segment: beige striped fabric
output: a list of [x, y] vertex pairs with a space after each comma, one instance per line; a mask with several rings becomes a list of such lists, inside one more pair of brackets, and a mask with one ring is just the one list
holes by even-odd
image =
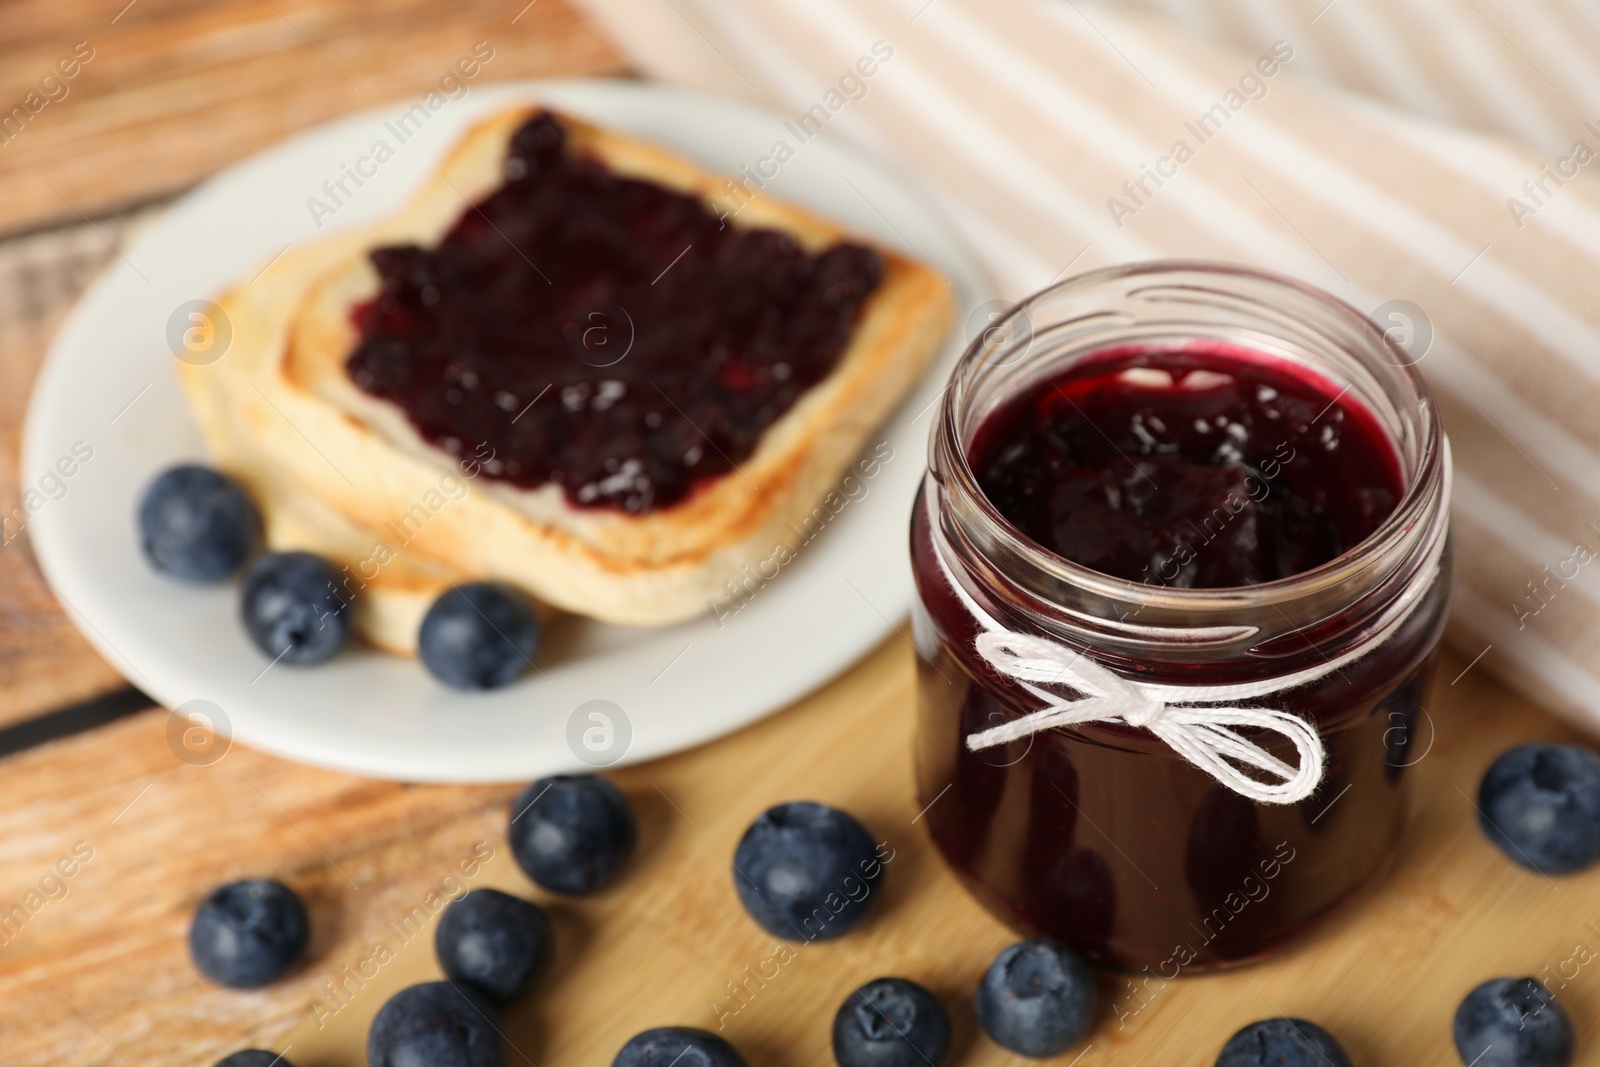
[[[1297, 72], [1302, 78], [1353, 90], [1449, 125], [1512, 136], [1555, 159], [1567, 154], [1586, 123], [1600, 118], [1600, 4], [1587, 0], [1140, 0], [1122, 5], [1161, 14], [1203, 39], [1258, 51], [1280, 38], [1298, 42]], [[1586, 136], [1593, 148], [1597, 134]]]
[[798, 116], [821, 102], [829, 129], [889, 158], [925, 183], [987, 263], [1004, 295], [1018, 298], [1068, 273], [1133, 259], [1182, 255], [1248, 263], [1302, 277], [1413, 333], [1455, 447], [1458, 580], [1452, 635], [1462, 653], [1600, 732], [1600, 180], [1600, 57], [1600, 7], [1590, 0], [1160, 0], [1106, 7], [1079, 0], [585, 0], [644, 71], [661, 79], [744, 95]]

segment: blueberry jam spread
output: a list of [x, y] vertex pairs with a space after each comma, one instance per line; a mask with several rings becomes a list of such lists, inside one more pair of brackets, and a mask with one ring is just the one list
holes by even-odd
[[762, 433], [835, 368], [885, 267], [872, 249], [842, 242], [811, 255], [786, 233], [733, 226], [697, 197], [614, 173], [597, 160], [568, 148], [566, 130], [554, 116], [540, 112], [514, 132], [504, 166], [504, 185], [465, 211], [436, 247], [386, 246], [370, 253], [382, 285], [378, 296], [352, 311], [360, 339], [346, 366], [358, 388], [400, 406], [424, 439], [500, 480], [525, 488], [559, 484], [571, 504], [641, 513], [674, 505], [753, 454]]
[[1238, 587], [1290, 577], [1330, 561], [1376, 531], [1403, 495], [1403, 480], [1394, 448], [1372, 414], [1329, 383], [1243, 349], [1210, 344], [1171, 350], [1113, 350], [1090, 358], [1062, 375], [1036, 383], [983, 420], [968, 451], [981, 489], [1002, 515], [1039, 546], [1104, 574], [1149, 584], [1188, 588]]

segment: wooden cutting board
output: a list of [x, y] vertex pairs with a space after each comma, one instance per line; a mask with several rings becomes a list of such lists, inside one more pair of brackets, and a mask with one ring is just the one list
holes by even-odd
[[[0, 952], [0, 1045], [9, 1064], [205, 1065], [250, 1043], [285, 1051], [297, 1067], [360, 1067], [369, 1019], [391, 994], [409, 983], [437, 978], [429, 907], [463, 886], [493, 886], [544, 901], [555, 920], [560, 950], [552, 978], [504, 1018], [509, 1064], [605, 1065], [632, 1032], [675, 1023], [722, 1030], [754, 1066], [799, 1067], [828, 1064], [831, 1017], [853, 986], [884, 974], [914, 977], [947, 1003], [957, 1024], [956, 1065], [1018, 1063], [977, 1034], [969, 1001], [985, 965], [1014, 937], [971, 900], [937, 858], [921, 827], [910, 776], [914, 653], [895, 636], [834, 683], [771, 719], [695, 751], [614, 774], [641, 816], [640, 852], [616, 886], [593, 899], [551, 900], [520, 875], [504, 843], [511, 788], [409, 787], [308, 770], [237, 747], [207, 767], [184, 765], [169, 750], [167, 713], [153, 712], [4, 761], [7, 803], [0, 815], [0, 884], [10, 902], [81, 841], [94, 855]], [[1552, 881], [1514, 866], [1480, 837], [1470, 797], [1487, 762], [1514, 742], [1569, 739], [1564, 729], [1484, 676], [1450, 656], [1427, 714], [1438, 731], [1415, 769], [1416, 812], [1392, 873], [1312, 936], [1272, 962], [1231, 973], [1133, 989], [1126, 978], [1103, 975], [1101, 1019], [1084, 1046], [1055, 1062], [1097, 1065], [1208, 1065], [1231, 1031], [1252, 1020], [1285, 1013], [1315, 1019], [1338, 1035], [1358, 1065], [1413, 1067], [1456, 1064], [1448, 1024], [1463, 993], [1488, 976], [1545, 973], [1579, 1028], [1579, 1063], [1600, 1064], [1600, 969], [1574, 960], [1600, 958], [1600, 871]], [[847, 808], [895, 851], [868, 922], [840, 940], [784, 952], [739, 909], [728, 860], [745, 825], [769, 804], [801, 797]], [[264, 992], [240, 993], [209, 987], [187, 963], [183, 938], [195, 901], [217, 881], [256, 874], [284, 878], [307, 896], [314, 932], [311, 960], [298, 975]], [[487, 856], [469, 879], [458, 864]]]

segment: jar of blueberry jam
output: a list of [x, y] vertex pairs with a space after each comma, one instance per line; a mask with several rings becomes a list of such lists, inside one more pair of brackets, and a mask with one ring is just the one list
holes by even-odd
[[[1447, 612], [1449, 455], [1432, 398], [1403, 351], [1356, 309], [1296, 281], [1247, 269], [1198, 263], [1155, 263], [1098, 271], [1044, 290], [995, 323], [965, 354], [945, 395], [912, 525], [919, 702], [915, 765], [924, 820], [944, 857], [984, 904], [1014, 928], [1067, 943], [1101, 965], [1167, 978], [1258, 959], [1296, 937], [1384, 870], [1405, 825], [1408, 771], [1432, 741], [1423, 706]], [[1034, 725], [1065, 707], [1075, 722]]]

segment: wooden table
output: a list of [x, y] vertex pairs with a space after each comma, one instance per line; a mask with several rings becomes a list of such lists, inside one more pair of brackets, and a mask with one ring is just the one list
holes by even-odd
[[[438, 973], [421, 915], [458, 886], [461, 860], [493, 854], [466, 883], [540, 896], [511, 864], [503, 835], [512, 788], [404, 786], [300, 767], [237, 746], [204, 767], [175, 758], [166, 711], [149, 709], [36, 745], [39, 736], [101, 721], [140, 702], [74, 633], [17, 538], [0, 550], [0, 721], [0, 748], [22, 748], [0, 763], [0, 1063], [202, 1067], [246, 1044], [285, 1050], [298, 1067], [359, 1067], [367, 1022], [392, 991]], [[616, 773], [642, 817], [641, 852], [618, 886], [589, 901], [548, 902], [561, 943], [553, 979], [505, 1020], [512, 1064], [605, 1065], [629, 1034], [655, 1024], [720, 1025], [755, 1065], [826, 1065], [829, 1022], [852, 985], [886, 973], [919, 979], [953, 1007], [959, 1064], [1017, 1063], [976, 1034], [969, 1001], [983, 967], [1012, 936], [962, 893], [924, 839], [909, 780], [913, 653], [895, 636], [818, 693], [762, 723], [694, 752]], [[331, 9], [288, 0], [13, 1], [0, 18], [0, 102], [14, 99], [78, 39], [96, 50], [63, 99], [0, 150], [0, 231], [18, 235], [0, 243], [0, 505], [16, 501], [16, 440], [28, 385], [60, 312], [141, 216], [117, 210], [163, 196], [304, 124], [416, 92], [477, 39], [496, 42], [492, 77], [619, 71], [617, 54], [562, 1], [401, 0]], [[1600, 1063], [1600, 969], [1600, 955], [1600, 872], [1552, 881], [1514, 867], [1481, 839], [1469, 799], [1488, 760], [1513, 742], [1567, 737], [1566, 730], [1453, 655], [1427, 712], [1438, 733], [1416, 769], [1417, 810], [1398, 863], [1388, 879], [1287, 955], [1247, 971], [1134, 989], [1125, 978], [1102, 977], [1103, 1017], [1086, 1045], [1059, 1063], [1208, 1065], [1227, 1035], [1248, 1020], [1279, 1014], [1304, 1014], [1335, 1030], [1360, 1065], [1453, 1065], [1448, 1022], [1463, 992], [1497, 974], [1567, 975], [1558, 993], [1580, 1028], [1580, 1063]], [[742, 829], [767, 804], [803, 796], [847, 807], [896, 850], [869, 923], [841, 941], [804, 947], [764, 984], [747, 981], [775, 946], [738, 908], [727, 860]], [[187, 962], [183, 939], [195, 901], [216, 882], [251, 875], [279, 876], [303, 892], [314, 918], [310, 961], [297, 975], [263, 992], [239, 993], [207, 986]]]

